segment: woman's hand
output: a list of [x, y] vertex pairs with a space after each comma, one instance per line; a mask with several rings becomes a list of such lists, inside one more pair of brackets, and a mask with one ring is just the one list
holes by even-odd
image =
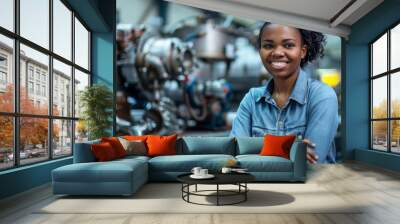
[[307, 158], [308, 162], [312, 164], [316, 164], [318, 160], [318, 157], [315, 151], [316, 144], [311, 142], [309, 139], [305, 139], [304, 138], [303, 143], [305, 143], [307, 147]]

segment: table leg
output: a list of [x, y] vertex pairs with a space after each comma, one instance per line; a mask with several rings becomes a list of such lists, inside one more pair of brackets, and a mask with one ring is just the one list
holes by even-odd
[[197, 189], [197, 183], [195, 186], [195, 192], [199, 191]]
[[217, 206], [219, 206], [219, 184], [217, 184]]
[[247, 201], [247, 191], [248, 193], [247, 185], [247, 181], [245, 184], [245, 201]]

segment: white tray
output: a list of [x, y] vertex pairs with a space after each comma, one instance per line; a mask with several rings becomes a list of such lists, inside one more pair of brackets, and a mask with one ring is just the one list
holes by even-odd
[[196, 175], [192, 174], [191, 176], [190, 174], [190, 178], [197, 179], [210, 179], [215, 177], [214, 175], [210, 174], [202, 176], [203, 175]]

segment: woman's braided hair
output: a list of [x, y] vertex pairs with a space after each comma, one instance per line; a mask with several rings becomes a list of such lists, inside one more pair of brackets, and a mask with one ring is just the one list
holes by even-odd
[[[324, 44], [326, 43], [326, 39], [324, 35], [322, 33], [318, 32], [300, 29], [298, 29], [301, 35], [303, 43], [307, 46], [307, 53], [304, 59], [301, 60], [301, 62], [300, 66], [303, 67], [309, 62], [315, 60], [318, 56], [323, 58], [324, 54]], [[270, 22], [265, 22], [260, 29], [260, 31], [258, 37], [258, 44], [259, 50], [261, 47], [261, 38], [264, 28], [271, 24]]]

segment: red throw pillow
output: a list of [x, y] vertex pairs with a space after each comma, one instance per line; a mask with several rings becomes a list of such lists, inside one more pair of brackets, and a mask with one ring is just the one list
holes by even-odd
[[287, 159], [290, 159], [290, 149], [292, 145], [296, 138], [297, 137], [293, 135], [285, 136], [280, 136], [268, 135], [268, 134], [264, 136], [263, 147], [260, 153], [260, 155], [265, 156], [278, 156], [283, 157]]
[[126, 155], [126, 151], [123, 147], [123, 146], [120, 142], [117, 137], [103, 137], [101, 140], [101, 142], [109, 142], [112, 147], [114, 151], [117, 158], [125, 157]]
[[173, 135], [167, 136], [163, 136], [149, 135], [146, 140], [148, 149], [148, 156], [155, 157], [153, 156], [170, 155], [176, 155], [176, 145], [177, 135], [175, 134]]
[[107, 142], [103, 142], [98, 144], [93, 144], [91, 145], [91, 149], [96, 159], [96, 160], [101, 162], [103, 161], [107, 161], [112, 160], [117, 158], [111, 144]]

